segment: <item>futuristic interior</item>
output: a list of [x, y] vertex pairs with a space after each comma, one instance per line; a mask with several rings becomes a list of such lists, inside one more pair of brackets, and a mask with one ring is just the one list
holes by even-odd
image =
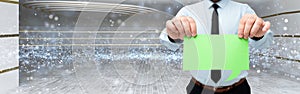
[[[0, 51], [0, 82], [0, 86], [9, 91], [0, 91], [1, 94], [6, 92], [10, 94], [78, 94], [76, 93], [92, 94], [186, 94], [186, 88], [191, 78], [190, 72], [182, 70], [182, 56], [183, 48], [173, 51], [161, 44], [165, 41], [160, 40], [159, 36], [161, 32], [165, 27], [166, 21], [172, 19], [182, 7], [202, 1], [203, 0], [20, 0], [16, 3], [10, 2], [0, 2], [0, 6], [7, 6], [0, 9], [0, 11], [7, 11], [6, 15], [1, 15], [0, 34], [1, 48], [6, 50]], [[271, 23], [271, 29], [274, 34], [274, 40], [270, 48], [262, 49], [256, 49], [250, 46], [250, 67], [249, 74], [247, 78], [251, 87], [252, 94], [298, 94], [300, 87], [300, 11], [299, 0], [232, 0], [238, 2], [245, 3], [252, 7], [258, 16]], [[7, 19], [3, 17], [13, 15], [13, 18]], [[15, 12], [10, 11], [19, 11], [19, 13]]]

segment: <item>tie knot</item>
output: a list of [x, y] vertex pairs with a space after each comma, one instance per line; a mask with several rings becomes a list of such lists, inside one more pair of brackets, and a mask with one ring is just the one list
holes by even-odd
[[217, 9], [218, 7], [219, 9], [219, 5], [215, 4], [213, 4], [212, 6], [216, 11]]

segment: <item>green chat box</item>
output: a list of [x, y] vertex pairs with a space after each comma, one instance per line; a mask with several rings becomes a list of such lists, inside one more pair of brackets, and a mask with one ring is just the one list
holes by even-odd
[[189, 38], [185, 37], [184, 40], [183, 61], [183, 70], [231, 70], [232, 72], [231, 74], [226, 81], [232, 80], [238, 76], [242, 70], [249, 70], [249, 57], [248, 40], [242, 39], [240, 38], [236, 35], [198, 35], [195, 37]]

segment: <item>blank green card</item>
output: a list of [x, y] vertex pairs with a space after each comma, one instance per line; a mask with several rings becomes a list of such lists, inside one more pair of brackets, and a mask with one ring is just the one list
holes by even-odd
[[231, 75], [227, 80], [231, 80], [238, 76], [239, 75], [241, 70], [249, 70], [249, 57], [248, 40], [238, 38], [238, 36], [236, 35], [197, 35], [196, 37], [188, 38], [184, 38], [184, 42], [183, 61], [183, 70], [232, 70], [232, 74]]

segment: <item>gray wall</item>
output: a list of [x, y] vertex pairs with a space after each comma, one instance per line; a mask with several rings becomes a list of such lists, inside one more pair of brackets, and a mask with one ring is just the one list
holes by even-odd
[[0, 1], [0, 13], [1, 11], [0, 20], [0, 50], [1, 48], [0, 55], [0, 89], [0, 94], [4, 94], [10, 89], [12, 89], [18, 87], [19, 83], [19, 73], [18, 66], [19, 68], [18, 55], [18, 29], [18, 5], [13, 3], [4, 2]]

